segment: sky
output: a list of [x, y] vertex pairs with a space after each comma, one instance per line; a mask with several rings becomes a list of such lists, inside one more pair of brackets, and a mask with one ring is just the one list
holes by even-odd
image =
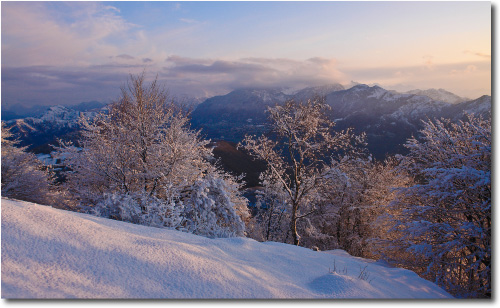
[[149, 79], [157, 77], [175, 97], [207, 97], [225, 94], [237, 88], [285, 87], [292, 89], [335, 83], [348, 84], [352, 81], [369, 84], [377, 84], [387, 89], [402, 91], [414, 89], [442, 88], [464, 97], [473, 98], [491, 94], [491, 1], [456, 2], [344, 2], [330, 1], [308, 2], [187, 2], [183, 1], [105, 2], [30, 2], [1, 1], [1, 91], [2, 107], [63, 104], [68, 105], [95, 100], [107, 103], [117, 98], [129, 75], [145, 72]]

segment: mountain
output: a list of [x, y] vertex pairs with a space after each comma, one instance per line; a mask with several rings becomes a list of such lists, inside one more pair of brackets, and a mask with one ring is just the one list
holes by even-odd
[[491, 96], [485, 95], [477, 99], [473, 100], [466, 101], [449, 107], [449, 118], [453, 118], [461, 117], [462, 113], [465, 112], [469, 113], [480, 114], [484, 116], [490, 116], [492, 105]]
[[[20, 105], [14, 105], [2, 104], [2, 121], [6, 121], [19, 119], [23, 119], [28, 117], [37, 118], [46, 113], [48, 109], [49, 109], [55, 106], [36, 105], [28, 107]], [[76, 105], [68, 106], [62, 108], [67, 108], [71, 110], [83, 112], [94, 111], [101, 109], [107, 104], [96, 101], [91, 101], [89, 102], [82, 102]]]
[[407, 94], [413, 94], [417, 95], [426, 96], [436, 101], [447, 102], [445, 103], [456, 104], [461, 103], [469, 100], [469, 99], [461, 97], [458, 96], [450, 92], [443, 89], [432, 89], [422, 90], [416, 89], [418, 90], [413, 90], [405, 92]]
[[193, 128], [202, 130], [204, 135], [208, 138], [218, 140], [222, 139], [233, 142], [240, 142], [246, 134], [253, 134], [258, 135], [266, 132], [269, 130], [267, 118], [267, 108], [283, 102], [289, 99], [306, 100], [318, 95], [324, 96], [330, 93], [345, 89], [341, 84], [332, 84], [315, 87], [310, 87], [288, 93], [285, 89], [276, 88], [264, 89], [242, 89], [233, 91], [225, 95], [212, 97], [199, 104], [191, 115], [191, 121]]
[[[447, 102], [442, 99], [436, 100], [418, 91], [414, 93], [401, 93], [386, 90], [381, 87], [352, 83], [350, 88], [335, 84], [290, 91], [283, 89], [242, 89], [233, 91], [227, 94], [210, 98], [199, 104], [191, 114], [191, 128], [202, 130], [202, 136], [217, 141], [214, 147], [214, 153], [226, 170], [236, 174], [247, 173], [246, 181], [250, 184], [256, 182], [258, 171], [262, 166], [257, 167], [247, 155], [238, 151], [235, 146], [246, 134], [257, 135], [269, 132], [270, 126], [267, 120], [267, 108], [290, 99], [305, 100], [317, 94], [325, 96], [326, 102], [331, 108], [328, 117], [336, 123], [335, 129], [339, 130], [353, 127], [357, 133], [366, 132], [368, 141], [368, 149], [376, 159], [384, 159], [387, 154], [406, 154], [404, 144], [408, 138], [419, 135], [418, 131], [422, 128], [421, 121], [441, 117], [457, 120], [462, 118], [464, 112], [480, 113], [487, 117], [491, 109], [491, 96], [484, 96], [477, 99], [454, 103]], [[99, 102], [86, 102], [72, 107], [55, 106], [47, 108], [39, 116], [7, 121], [7, 125], [20, 138], [22, 146], [28, 146], [32, 152], [48, 154], [53, 150], [48, 144], [56, 144], [56, 138], [76, 141], [79, 137], [77, 121], [81, 115], [92, 118], [99, 112], [106, 112], [106, 107], [101, 107]], [[450, 93], [440, 89], [441, 94]]]
[[[6, 125], [11, 131], [20, 141], [20, 146], [28, 146], [28, 150], [37, 153], [42, 153], [49, 154], [52, 150], [49, 144], [56, 145], [59, 138], [65, 140], [76, 140], [80, 137], [78, 131], [80, 127], [78, 123], [81, 116], [89, 118], [94, 118], [100, 112], [106, 112], [106, 106], [96, 109], [94, 108], [89, 111], [79, 111], [69, 107], [61, 106], [52, 106], [45, 109], [43, 113], [36, 117], [28, 117], [20, 119], [5, 121]], [[79, 106], [80, 109], [86, 110], [85, 106]], [[96, 104], [86, 105], [96, 107]]]
[[266, 113], [267, 107], [283, 102], [291, 96], [284, 94], [280, 89], [243, 89], [234, 91], [222, 96], [216, 96], [208, 99], [198, 105], [191, 115], [191, 122], [194, 129], [202, 129], [204, 136], [213, 139], [221, 139], [236, 142], [240, 141], [247, 133], [261, 134], [266, 131], [267, 114]]
[[[491, 96], [485, 96], [475, 100], [450, 103], [446, 101], [458, 96], [444, 90], [427, 91], [425, 96], [421, 90], [414, 93], [401, 93], [386, 90], [379, 86], [370, 86], [362, 84], [355, 84], [347, 89], [340, 85], [334, 85], [306, 88], [291, 94], [286, 94], [278, 89], [254, 90], [237, 90], [222, 96], [213, 97], [200, 104], [192, 114], [192, 123], [194, 128], [202, 130], [203, 134], [209, 138], [218, 140], [222, 139], [237, 143], [247, 134], [261, 134], [269, 131], [266, 112], [268, 107], [292, 98], [299, 100], [305, 100], [317, 94], [325, 96], [326, 102], [331, 108], [328, 114], [329, 118], [337, 123], [336, 129], [344, 129], [353, 127], [357, 133], [366, 132], [368, 140], [368, 148], [375, 158], [382, 159], [388, 154], [405, 154], [406, 150], [403, 146], [407, 139], [413, 136], [418, 136], [418, 130], [422, 128], [421, 121], [429, 119], [444, 117], [455, 119], [461, 118], [464, 111], [486, 114], [491, 108]], [[434, 93], [440, 94], [439, 101], [428, 96]]]
[[9, 105], [2, 102], [1, 109], [1, 117], [2, 121], [7, 121], [17, 119], [22, 119], [28, 117], [36, 117], [43, 113], [47, 108], [47, 106], [39, 105], [29, 106], [29, 107], [21, 105]]
[[73, 105], [68, 108], [70, 108], [77, 111], [83, 112], [94, 111], [99, 110], [105, 107], [107, 104], [96, 101], [91, 101], [89, 102], [83, 102], [76, 105]]
[[435, 284], [421, 278], [412, 271], [392, 267], [385, 262], [353, 257], [341, 250], [325, 251], [314, 251], [303, 247], [273, 242], [260, 242], [247, 238], [225, 238], [211, 239], [179, 231], [138, 225], [31, 203], [2, 198], [2, 238], [1, 242], [2, 260], [2, 299], [52, 299], [56, 298], [117, 299], [269, 299], [273, 298], [290, 299], [376, 299], [449, 299], [454, 298]]
[[313, 98], [315, 96], [325, 96], [333, 92], [344, 90], [345, 90], [345, 87], [339, 84], [329, 84], [331, 85], [326, 85], [314, 87], [308, 87], [298, 91], [293, 94], [294, 99], [302, 101]]

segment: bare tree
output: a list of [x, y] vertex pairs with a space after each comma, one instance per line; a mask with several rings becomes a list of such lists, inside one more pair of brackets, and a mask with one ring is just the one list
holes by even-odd
[[268, 108], [269, 117], [276, 137], [272, 139], [264, 135], [258, 138], [246, 136], [241, 146], [248, 150], [256, 157], [267, 162], [268, 170], [262, 175], [263, 179], [286, 195], [286, 201], [290, 208], [290, 232], [295, 245], [301, 244], [297, 224], [301, 219], [313, 213], [320, 197], [318, 190], [323, 183], [323, 171], [327, 167], [333, 153], [340, 153], [351, 148], [353, 141], [363, 141], [354, 136], [351, 130], [336, 133], [332, 133], [332, 128], [335, 124], [326, 117], [327, 106], [324, 98], [317, 97], [306, 102], [297, 102], [293, 100], [288, 100], [282, 105]]

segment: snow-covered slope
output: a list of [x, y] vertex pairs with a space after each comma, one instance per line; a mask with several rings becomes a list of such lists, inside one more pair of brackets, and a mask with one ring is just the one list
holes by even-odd
[[[350, 256], [342, 251], [317, 252], [304, 248], [272, 242], [261, 243], [246, 238], [210, 239], [176, 231], [141, 226], [97, 217], [86, 214], [65, 211], [30, 203], [2, 199], [2, 282], [2, 298], [265, 298], [451, 298], [449, 294], [430, 282], [420, 278], [412, 271], [384, 266], [384, 264]], [[368, 276], [365, 280], [358, 278], [363, 268]], [[338, 270], [335, 274], [328, 271], [335, 265]]]
[[452, 104], [457, 104], [469, 100], [466, 98], [460, 97], [450, 92], [443, 89], [432, 89], [422, 90], [418, 89], [416, 90], [412, 90], [405, 93], [409, 94], [413, 94], [417, 95], [426, 96], [436, 101], [444, 102]]

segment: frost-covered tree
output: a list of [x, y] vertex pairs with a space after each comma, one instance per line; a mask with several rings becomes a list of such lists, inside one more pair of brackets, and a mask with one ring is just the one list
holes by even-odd
[[465, 120], [454, 123], [448, 120], [425, 121], [421, 140], [411, 139], [407, 143], [410, 152], [405, 158], [401, 167], [415, 175], [418, 184], [400, 190], [397, 201], [393, 203], [391, 220], [394, 224], [392, 230], [399, 238], [391, 247], [401, 249], [414, 256], [409, 260], [400, 259], [399, 263], [416, 270], [457, 296], [470, 297], [491, 297], [491, 120], [467, 115]]
[[364, 153], [360, 155], [352, 156], [346, 156], [339, 160], [334, 160], [324, 172], [325, 182], [320, 192], [323, 200], [314, 214], [307, 217], [309, 226], [307, 234], [303, 236], [308, 247], [315, 246], [322, 250], [339, 249], [345, 250], [352, 255], [364, 257], [376, 257], [372, 251], [373, 243], [371, 239], [386, 234], [387, 228], [376, 219], [383, 213], [387, 204], [394, 199], [395, 194], [392, 188], [404, 186], [407, 179], [397, 174], [393, 170], [395, 162], [392, 158], [382, 162], [374, 161]]
[[[233, 207], [239, 205], [238, 192], [223, 186], [222, 184], [212, 185], [214, 172], [210, 163], [211, 149], [207, 147], [208, 141], [200, 139], [199, 132], [189, 129], [189, 119], [185, 112], [169, 99], [167, 92], [154, 80], [151, 84], [146, 83], [144, 74], [137, 76], [131, 76], [127, 85], [122, 87], [121, 96], [111, 105], [107, 114], [101, 114], [91, 121], [82, 118], [82, 139], [78, 147], [67, 144], [60, 148], [59, 152], [65, 163], [72, 171], [67, 177], [68, 189], [74, 194], [81, 205], [91, 208], [94, 212], [110, 217], [144, 224], [167, 227], [179, 227], [193, 208], [188, 201], [193, 199], [202, 186], [211, 192], [207, 195], [199, 195], [203, 202], [216, 201], [210, 209], [226, 216], [215, 222], [225, 222], [213, 227], [226, 227], [237, 235], [241, 235], [240, 225], [229, 226], [227, 219], [241, 220]], [[205, 222], [192, 220], [190, 223], [200, 229]], [[227, 176], [218, 178], [226, 185], [232, 185]], [[218, 188], [218, 199], [212, 198]]]
[[54, 196], [51, 191], [52, 176], [47, 168], [42, 162], [38, 160], [34, 154], [26, 152], [26, 147], [16, 147], [18, 141], [14, 139], [12, 134], [2, 121], [1, 126], [1, 191], [3, 196], [47, 205], [51, 203]]
[[268, 189], [275, 189], [277, 194], [286, 195], [286, 202], [290, 208], [289, 215], [289, 227], [293, 244], [300, 245], [299, 224], [301, 220], [315, 211], [317, 205], [320, 201], [318, 191], [323, 182], [322, 172], [326, 167], [333, 153], [339, 153], [351, 148], [353, 141], [363, 141], [354, 136], [350, 130], [332, 133], [333, 123], [326, 116], [327, 105], [324, 98], [317, 97], [306, 102], [298, 102], [294, 100], [288, 100], [284, 104], [268, 108], [269, 116], [275, 138], [264, 136], [258, 138], [246, 136], [241, 145], [257, 158], [266, 162], [268, 166], [267, 172], [263, 174], [264, 183], [268, 183]]
[[288, 201], [288, 197], [277, 182], [267, 180], [273, 176], [264, 174], [262, 177], [263, 179], [262, 187], [256, 191], [256, 198], [255, 213], [251, 220], [251, 230], [249, 237], [253, 238], [260, 241], [271, 241], [287, 243], [291, 237], [289, 224], [290, 220], [291, 207]]
[[206, 159], [210, 153], [206, 146], [207, 141], [201, 140], [198, 133], [188, 128], [188, 118], [173, 102], [168, 100], [168, 95], [158, 84], [156, 80], [147, 85], [144, 74], [139, 76], [132, 76], [127, 86], [122, 88], [121, 97], [110, 106], [108, 114], [101, 114], [92, 121], [82, 118], [82, 138], [80, 147], [66, 146], [62, 151], [66, 162], [74, 171], [69, 177], [70, 187], [84, 204], [96, 204], [94, 198], [105, 193], [135, 193], [166, 198], [179, 193], [176, 189], [182, 189], [195, 181], [209, 165]]

